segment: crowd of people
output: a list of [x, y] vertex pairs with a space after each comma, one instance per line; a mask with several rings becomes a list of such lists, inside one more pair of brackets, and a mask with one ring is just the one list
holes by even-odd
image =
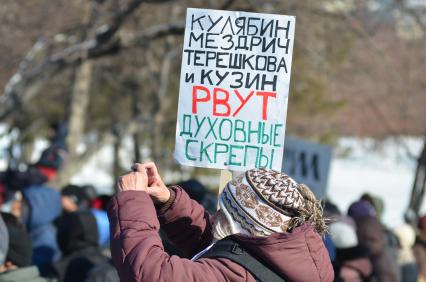
[[218, 197], [194, 179], [169, 186], [164, 184], [153, 163], [134, 165], [133, 171], [123, 176], [118, 183], [118, 195], [98, 195], [93, 185], [68, 185], [57, 191], [47, 185], [61, 167], [66, 148], [63, 142], [64, 134], [57, 130], [49, 148], [43, 153], [40, 160], [25, 170], [11, 169], [0, 174], [0, 281], [139, 281], [385, 281], [426, 282], [426, 216], [420, 218], [415, 224], [411, 221], [395, 229], [389, 229], [380, 221], [384, 209], [383, 200], [366, 193], [344, 212], [330, 201], [319, 202], [306, 185], [297, 183], [287, 175], [264, 169], [250, 170], [229, 182]]
[[426, 237], [426, 216], [420, 217], [417, 224], [413, 224], [410, 219], [404, 224], [393, 229], [389, 229], [381, 220], [384, 209], [383, 201], [379, 198], [365, 193], [361, 198], [350, 205], [347, 212], [343, 214], [333, 203], [325, 202], [324, 213], [329, 220], [329, 231], [324, 240], [330, 255], [338, 281], [392, 281], [415, 282], [426, 281], [425, 241]]

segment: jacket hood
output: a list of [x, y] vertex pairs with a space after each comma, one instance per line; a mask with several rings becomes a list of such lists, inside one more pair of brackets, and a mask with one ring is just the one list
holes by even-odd
[[58, 227], [58, 232], [57, 237], [60, 249], [66, 255], [91, 247], [98, 247], [98, 238], [99, 236], [96, 219], [95, 218], [90, 211], [77, 212], [66, 214], [61, 218], [60, 223]]
[[28, 217], [25, 221], [30, 231], [43, 225], [50, 224], [52, 223], [54, 219], [60, 215], [62, 209], [61, 204], [61, 200], [59, 192], [47, 187], [43, 186], [31, 186], [23, 190], [23, 194], [29, 206], [30, 211]]
[[333, 281], [334, 277], [334, 273], [328, 253], [320, 236], [309, 224], [305, 224], [296, 228], [290, 233], [275, 233], [266, 237], [259, 237], [239, 235], [232, 235], [232, 238], [236, 239], [246, 250], [255, 255], [262, 260], [274, 270], [278, 274], [286, 280], [293, 281]]

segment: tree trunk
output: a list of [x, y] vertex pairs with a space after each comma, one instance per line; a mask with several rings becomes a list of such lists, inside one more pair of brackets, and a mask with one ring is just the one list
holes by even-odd
[[69, 122], [69, 131], [67, 139], [67, 142], [69, 154], [68, 158], [64, 166], [60, 171], [57, 178], [54, 182], [56, 187], [63, 187], [69, 180], [81, 167], [81, 165], [78, 161], [81, 156], [77, 153], [77, 148], [84, 134], [86, 118], [86, 113], [88, 108], [90, 95], [90, 89], [92, 74], [93, 62], [89, 61], [84, 61], [77, 69], [73, 90], [71, 96]]
[[424, 146], [421, 154], [419, 158], [415, 176], [415, 179], [411, 193], [409, 208], [410, 211], [414, 212], [415, 217], [418, 219], [421, 206], [425, 192], [426, 188], [426, 139], [424, 145]]

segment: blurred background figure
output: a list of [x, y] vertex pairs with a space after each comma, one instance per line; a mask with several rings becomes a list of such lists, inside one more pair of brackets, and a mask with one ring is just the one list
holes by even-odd
[[88, 210], [92, 208], [92, 203], [96, 198], [96, 192], [95, 188], [91, 185], [82, 185], [82, 186], [70, 184], [66, 186], [61, 190], [62, 200], [62, 206], [65, 212], [71, 212]]
[[371, 262], [373, 266], [373, 278], [377, 279], [377, 281], [384, 281], [395, 282], [400, 281], [398, 265], [396, 259], [393, 255], [393, 252], [386, 243], [386, 237], [384, 229], [382, 225], [375, 216], [365, 216], [356, 220], [357, 228], [357, 234], [360, 246], [366, 249]]
[[343, 281], [347, 282], [352, 281], [372, 281], [371, 277], [373, 270], [367, 251], [364, 247], [359, 245], [357, 235], [355, 229], [352, 225], [344, 222], [336, 222], [330, 224], [329, 231], [336, 248], [336, 257], [333, 265], [335, 272], [335, 281]]
[[398, 255], [397, 259], [401, 274], [401, 281], [408, 282], [414, 282], [418, 281], [418, 270], [415, 257], [414, 256], [413, 249], [416, 237], [416, 233], [414, 229], [411, 225], [405, 224], [394, 229], [393, 232], [398, 239], [399, 243]]
[[418, 222], [418, 228], [419, 232], [416, 238], [415, 244], [414, 247], [414, 253], [417, 263], [417, 265], [419, 273], [419, 282], [426, 282], [426, 215], [425, 215], [421, 217], [420, 218]]
[[58, 224], [61, 224], [63, 217], [70, 213], [77, 212], [86, 211], [91, 213], [95, 219], [97, 228], [98, 240], [99, 247], [101, 247], [107, 253], [109, 253], [109, 223], [105, 209], [110, 196], [104, 195], [102, 197], [98, 197], [94, 186], [90, 185], [75, 185], [69, 184], [61, 190], [62, 206], [64, 213], [62, 217], [57, 220]]
[[31, 238], [33, 246], [33, 263], [38, 266], [42, 275], [46, 275], [51, 264], [59, 259], [61, 255], [57, 242], [57, 231], [54, 222], [61, 212], [61, 201], [59, 192], [43, 186], [32, 186], [23, 190], [23, 195], [21, 207], [21, 215], [20, 219], [27, 229]]
[[215, 212], [217, 208], [217, 196], [204, 186], [202, 183], [195, 179], [191, 179], [178, 183], [177, 185], [183, 188], [187, 192], [191, 199], [195, 200], [199, 203], [210, 212]]
[[99, 238], [96, 219], [90, 211], [79, 211], [70, 213], [64, 215], [59, 222], [57, 238], [59, 245], [63, 255], [60, 261], [56, 262], [53, 266], [53, 274], [61, 281], [84, 281], [89, 276], [89, 272], [96, 266], [109, 260], [102, 253], [99, 244]]
[[8, 246], [2, 245], [2, 249], [0, 252], [4, 252], [6, 248], [7, 255], [0, 265], [0, 281], [37, 281], [41, 282], [50, 280], [41, 277], [38, 268], [32, 264], [32, 257], [33, 253], [32, 242], [30, 237], [25, 230], [24, 226], [19, 221], [13, 214], [1, 213], [6, 225], [0, 225], [1, 240], [3, 241], [4, 232], [7, 232], [9, 239]]
[[373, 206], [368, 202], [364, 200], [359, 200], [354, 202], [349, 206], [347, 214], [355, 221], [360, 220], [366, 217], [369, 217], [376, 216], [376, 213]]

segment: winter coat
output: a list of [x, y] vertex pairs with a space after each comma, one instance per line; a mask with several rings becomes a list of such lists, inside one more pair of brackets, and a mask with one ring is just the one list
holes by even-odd
[[369, 256], [373, 266], [373, 277], [379, 282], [394, 282], [399, 281], [399, 268], [395, 257], [394, 256], [394, 251], [387, 244], [385, 230], [376, 217], [364, 217], [356, 222], [357, 224], [357, 232], [359, 243], [368, 250]]
[[[175, 187], [173, 191], [175, 196], [170, 206], [164, 207], [157, 212], [148, 194], [142, 191], [131, 191], [121, 192], [112, 199], [108, 208], [108, 214], [111, 226], [111, 250], [114, 264], [122, 281], [216, 281], [247, 281], [254, 282], [255, 278], [245, 269], [237, 263], [225, 258], [203, 258], [193, 261], [175, 256], [170, 256], [165, 252], [158, 232], [161, 222], [170, 240], [189, 255], [194, 255], [208, 246], [212, 240], [211, 223], [210, 218], [202, 206], [190, 199], [182, 189]], [[233, 239], [238, 241], [246, 250], [261, 259], [272, 269], [287, 281], [325, 282], [333, 280], [334, 274], [327, 251], [320, 237], [311, 226], [306, 224], [297, 228], [291, 233], [276, 233], [266, 237], [232, 235]]]
[[98, 233], [96, 219], [90, 211], [78, 212], [65, 214], [60, 218], [58, 226], [58, 242], [64, 257], [53, 265], [53, 274], [61, 281], [65, 281], [69, 282], [73, 281], [77, 282], [84, 281], [87, 277], [89, 272], [96, 266], [108, 260], [102, 254], [98, 242]]
[[46, 275], [47, 268], [52, 262], [57, 261], [60, 257], [61, 253], [58, 246], [56, 236], [57, 229], [53, 224], [54, 219], [59, 216], [61, 212], [61, 201], [60, 194], [54, 190], [44, 186], [32, 186], [23, 190], [23, 194], [29, 206], [29, 212], [25, 221], [27, 228], [32, 240], [33, 246], [33, 264], [39, 267], [42, 275]]
[[112, 263], [112, 261], [106, 261], [100, 264], [99, 264], [90, 271], [86, 278], [85, 282], [120, 282], [120, 279], [116, 270]]

